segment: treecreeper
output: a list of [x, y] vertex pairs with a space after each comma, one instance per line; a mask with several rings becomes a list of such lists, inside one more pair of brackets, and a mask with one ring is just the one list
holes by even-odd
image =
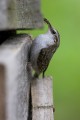
[[44, 78], [45, 76], [45, 72], [47, 69], [49, 64], [52, 57], [56, 51], [60, 44], [60, 36], [58, 31], [53, 27], [52, 26], [49, 21], [45, 18], [44, 17], [44, 22], [47, 23], [48, 27], [48, 32], [44, 34], [41, 34], [33, 40], [31, 48], [30, 56], [30, 60], [32, 67], [33, 68], [35, 72], [34, 77], [38, 78], [41, 73], [42, 73], [42, 77]]

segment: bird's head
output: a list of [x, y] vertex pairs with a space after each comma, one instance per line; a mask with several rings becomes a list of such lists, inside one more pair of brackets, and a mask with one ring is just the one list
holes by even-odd
[[54, 37], [53, 38], [55, 45], [55, 47], [59, 47], [60, 43], [60, 36], [58, 31], [52, 27], [49, 21], [45, 18], [44, 17], [44, 22], [46, 22], [48, 24], [49, 28], [49, 29], [51, 33]]

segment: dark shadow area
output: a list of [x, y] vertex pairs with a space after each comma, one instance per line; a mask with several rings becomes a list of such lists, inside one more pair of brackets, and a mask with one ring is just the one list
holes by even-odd
[[5, 87], [6, 89], [5, 84], [5, 69], [4, 65], [0, 64], [0, 120], [6, 120], [5, 109], [6, 109], [5, 106], [6, 108], [5, 101], [5, 97], [6, 95], [5, 90], [6, 92]]
[[28, 119], [26, 120], [32, 120], [32, 101], [31, 90], [31, 86], [30, 88], [29, 96], [29, 100], [28, 113]]
[[7, 39], [11, 36], [16, 34], [16, 30], [11, 30], [7, 31], [0, 31], [0, 44], [1, 44]]

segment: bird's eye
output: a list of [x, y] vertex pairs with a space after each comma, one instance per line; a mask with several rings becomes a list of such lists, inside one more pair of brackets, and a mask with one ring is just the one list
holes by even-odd
[[54, 41], [56, 44], [56, 39]]
[[53, 34], [57, 34], [56, 33], [53, 29], [52, 32]]

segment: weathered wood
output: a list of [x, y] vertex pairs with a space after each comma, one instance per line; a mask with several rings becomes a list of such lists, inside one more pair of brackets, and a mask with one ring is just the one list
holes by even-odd
[[54, 120], [53, 116], [53, 112], [52, 108], [46, 109], [48, 108], [40, 108], [36, 109], [33, 109], [33, 119], [31, 120]]
[[0, 0], [0, 30], [6, 30], [21, 29], [26, 29], [37, 28], [42, 27], [42, 16], [40, 12], [40, 0]]
[[[5, 67], [5, 81], [3, 81], [4, 79], [3, 75], [2, 77], [1, 75], [3, 74], [0, 74], [0, 86], [2, 82], [3, 84], [1, 85], [3, 85], [0, 89], [0, 97], [2, 96], [2, 99], [5, 99], [5, 104], [3, 100], [3, 104], [0, 109], [0, 110], [2, 109], [3, 110], [2, 113], [3, 114], [5, 115], [6, 114], [6, 116], [5, 120], [27, 120], [28, 115], [28, 111], [29, 95], [30, 84], [31, 76], [31, 71], [29, 66], [28, 65], [29, 54], [30, 48], [32, 41], [30, 36], [28, 35], [16, 35], [12, 37], [11, 37], [3, 43], [0, 46], [0, 65], [3, 65]], [[3, 91], [6, 91], [6, 95], [2, 92], [2, 94], [1, 95], [1, 91]], [[3, 71], [1, 69], [0, 73]], [[4, 88], [4, 83], [5, 83], [5, 87]], [[4, 120], [5, 119], [0, 119], [0, 120]], [[4, 108], [5, 106], [5, 110]], [[6, 113], [5, 112], [6, 110]]]
[[32, 102], [32, 120], [53, 120], [54, 119], [53, 112], [53, 101], [52, 86], [52, 79], [48, 77], [47, 77], [43, 79], [38, 79], [32, 80], [31, 88]]
[[3, 65], [0, 65], [0, 120], [5, 120], [5, 116], [6, 118], [5, 113], [5, 95], [6, 97], [5, 91], [6, 93], [5, 88], [5, 69]]

